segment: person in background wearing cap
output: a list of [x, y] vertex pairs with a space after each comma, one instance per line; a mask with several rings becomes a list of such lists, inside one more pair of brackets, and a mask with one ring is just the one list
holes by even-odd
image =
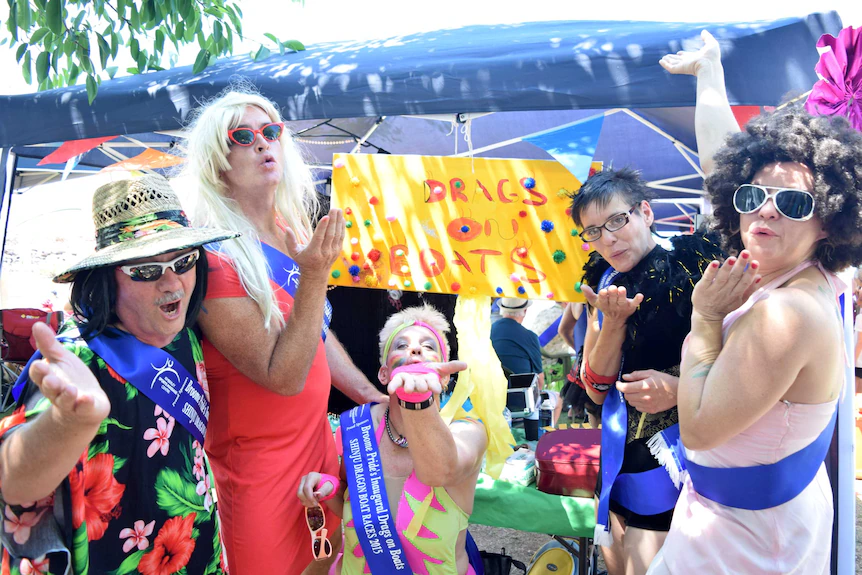
[[539, 379], [540, 386], [544, 383], [544, 376], [542, 368], [541, 346], [537, 335], [522, 325], [526, 314], [526, 310], [531, 304], [530, 300], [509, 297], [501, 298], [497, 301], [500, 311], [501, 319], [492, 325], [491, 336], [492, 344], [504, 368], [513, 374], [532, 373], [540, 374]]
[[71, 303], [77, 319], [75, 328], [56, 339], [49, 327], [36, 323], [32, 329], [39, 349], [18, 381], [16, 410], [0, 422], [0, 497], [5, 508], [2, 563], [4, 572], [36, 573], [140, 573], [144, 575], [224, 573], [216, 509], [203, 448], [208, 412], [208, 393], [201, 346], [192, 328], [206, 292], [207, 264], [202, 245], [237, 237], [225, 231], [191, 227], [175, 193], [162, 176], [112, 182], [99, 188], [93, 196], [93, 215], [97, 233], [96, 252], [54, 279], [58, 282], [72, 282]]
[[[522, 325], [528, 308], [532, 302], [526, 299], [507, 297], [496, 300], [500, 310], [501, 319], [492, 324], [490, 336], [495, 351], [504, 369], [513, 374], [535, 373], [539, 375], [538, 380], [539, 389], [543, 390], [545, 378], [542, 364], [541, 345], [537, 334]], [[557, 395], [556, 399], [554, 420], [558, 420], [562, 405]], [[530, 419], [538, 419], [538, 410]]]

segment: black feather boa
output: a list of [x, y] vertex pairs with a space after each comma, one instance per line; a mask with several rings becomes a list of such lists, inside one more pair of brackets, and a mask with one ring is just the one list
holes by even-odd
[[[638, 293], [644, 294], [644, 300], [635, 313], [627, 320], [627, 332], [623, 347], [624, 356], [623, 373], [640, 369], [671, 370], [680, 364], [681, 345], [689, 331], [692, 311], [691, 294], [695, 285], [711, 260], [726, 258], [716, 237], [710, 234], [682, 235], [672, 239], [673, 250], [669, 251], [658, 245], [652, 250], [630, 271], [617, 275], [612, 284], [626, 288], [629, 298]], [[584, 268], [583, 283], [596, 290], [602, 275], [610, 266], [597, 252], [593, 252]]]

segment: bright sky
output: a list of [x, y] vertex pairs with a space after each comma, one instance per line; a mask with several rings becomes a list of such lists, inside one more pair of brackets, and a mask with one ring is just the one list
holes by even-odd
[[[845, 25], [862, 26], [862, 3], [858, 0], [824, 0], [815, 4], [809, 0], [782, 0], [778, 2], [753, 2], [749, 0], [725, 0], [709, 2], [690, 0], [686, 5], [678, 1], [644, 2], [640, 0], [619, 0], [610, 7], [609, 3], [598, 1], [590, 4], [565, 0], [438, 0], [426, 3], [397, 0], [305, 0], [301, 2], [251, 0], [239, 1], [244, 13], [243, 24], [245, 35], [262, 41], [264, 32], [274, 32], [281, 40], [298, 39], [307, 45], [321, 42], [354, 39], [372, 39], [475, 24], [493, 24], [553, 20], [639, 20], [700, 22], [745, 21], [803, 15], [816, 11], [838, 10]], [[23, 80], [12, 49], [0, 46], [0, 94], [15, 94], [33, 91]], [[181, 52], [179, 65], [192, 64], [198, 50], [194, 47]], [[257, 48], [257, 44], [250, 42], [234, 49], [236, 54], [246, 53]], [[7, 3], [3, 1], [0, 5], [0, 20], [5, 25], [8, 9]]]

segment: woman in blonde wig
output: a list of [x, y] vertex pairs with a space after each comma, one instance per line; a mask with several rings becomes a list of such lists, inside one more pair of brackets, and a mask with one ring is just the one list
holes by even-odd
[[[197, 224], [209, 226], [220, 225], [243, 233], [236, 245], [225, 243], [209, 254], [210, 271], [205, 313], [200, 316], [212, 409], [206, 443], [222, 508], [223, 534], [229, 567], [234, 574], [261, 573], [299, 573], [326, 570], [327, 557], [312, 556], [312, 544], [302, 507], [295, 496], [301, 476], [311, 471], [338, 469], [337, 459], [326, 415], [331, 382], [359, 404], [382, 399], [382, 394], [356, 369], [333, 334], [327, 333], [331, 310], [325, 296], [329, 269], [340, 252], [345, 230], [341, 210], [333, 209], [313, 227], [312, 219], [319, 207], [308, 169], [273, 103], [250, 90], [240, 89], [226, 93], [198, 110], [189, 130], [188, 168], [197, 183]], [[339, 524], [333, 515], [329, 525]]]

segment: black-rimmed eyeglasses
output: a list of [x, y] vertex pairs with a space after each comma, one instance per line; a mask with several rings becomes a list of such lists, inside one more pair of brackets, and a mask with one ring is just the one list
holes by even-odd
[[630, 218], [630, 214], [633, 214], [638, 204], [634, 204], [627, 212], [623, 212], [612, 215], [600, 226], [591, 226], [584, 229], [578, 236], [585, 242], [594, 242], [600, 239], [604, 229], [610, 232], [615, 232], [626, 226], [629, 222]]

